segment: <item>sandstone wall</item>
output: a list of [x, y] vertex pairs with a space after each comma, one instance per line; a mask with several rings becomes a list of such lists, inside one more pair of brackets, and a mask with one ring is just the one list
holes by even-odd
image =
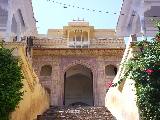
[[22, 61], [23, 62], [22, 71], [24, 75], [25, 79], [23, 80], [24, 86], [22, 90], [27, 92], [24, 93], [23, 99], [18, 106], [20, 107], [15, 109], [17, 110], [11, 114], [11, 120], [32, 120], [36, 118], [38, 114], [39, 115], [42, 114], [45, 110], [49, 108], [49, 96], [45, 89], [44, 89], [40, 83], [38, 78], [34, 72], [31, 66], [24, 50], [25, 46], [24, 44], [20, 43], [15, 43], [11, 42], [13, 43], [5, 43], [5, 48], [11, 48], [16, 47], [19, 49], [15, 49], [13, 52], [13, 55], [16, 57], [20, 58]]
[[[134, 89], [135, 89], [133, 85], [129, 85], [132, 83], [134, 83], [134, 81], [129, 79], [124, 80], [119, 86], [115, 87], [110, 87], [106, 95], [105, 101], [105, 105], [111, 112], [116, 118], [118, 120], [140, 120], [139, 116], [139, 112], [137, 107], [136, 104], [136, 98]], [[133, 45], [134, 43], [132, 39], [134, 38], [130, 37], [130, 41], [129, 44], [128, 44], [123, 57], [122, 59], [122, 63], [125, 62], [130, 59], [133, 58], [133, 54], [136, 53], [140, 53], [140, 52], [139, 48], [134, 48]], [[114, 80], [113, 79], [113, 83], [117, 83], [120, 78], [125, 73], [125, 69], [122, 65], [121, 67], [120, 65], [119, 70]]]

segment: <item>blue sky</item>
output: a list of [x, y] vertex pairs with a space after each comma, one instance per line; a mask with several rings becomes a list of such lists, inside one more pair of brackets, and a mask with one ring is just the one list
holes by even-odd
[[[90, 25], [90, 26], [94, 26], [97, 29], [115, 29], [116, 27], [120, 11], [122, 2], [124, 0], [49, 0], [32, 0], [33, 8], [35, 17], [38, 22], [37, 23], [38, 33], [41, 34], [46, 34], [48, 29], [52, 28], [53, 29], [62, 29], [63, 27], [68, 25], [68, 21], [72, 21], [73, 19], [77, 20], [79, 16], [80, 21], [81, 20], [84, 18], [85, 21], [89, 21]], [[68, 8], [64, 8], [64, 6], [66, 7]]]

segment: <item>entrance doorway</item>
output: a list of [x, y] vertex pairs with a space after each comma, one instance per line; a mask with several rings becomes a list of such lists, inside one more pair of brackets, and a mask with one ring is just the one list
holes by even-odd
[[92, 106], [94, 105], [93, 92], [93, 76], [92, 71], [88, 68], [82, 65], [75, 65], [67, 70], [64, 77], [64, 105], [67, 106]]

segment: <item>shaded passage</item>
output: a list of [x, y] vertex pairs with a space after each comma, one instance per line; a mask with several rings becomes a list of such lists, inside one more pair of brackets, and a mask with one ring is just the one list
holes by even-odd
[[67, 78], [65, 84], [65, 106], [76, 106], [76, 103], [78, 106], [78, 104], [82, 106], [82, 105], [85, 106], [93, 106], [93, 86], [92, 79], [86, 76], [79, 74], [77, 76], [77, 74]]

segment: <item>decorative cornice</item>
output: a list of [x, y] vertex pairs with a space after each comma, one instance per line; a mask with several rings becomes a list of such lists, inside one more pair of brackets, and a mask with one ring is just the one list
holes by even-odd
[[124, 49], [122, 48], [123, 49], [118, 48], [120, 49], [33, 49], [33, 55], [57, 55], [72, 56], [76, 56], [74, 55], [79, 56], [95, 56], [110, 55], [122, 55], [124, 53]]

